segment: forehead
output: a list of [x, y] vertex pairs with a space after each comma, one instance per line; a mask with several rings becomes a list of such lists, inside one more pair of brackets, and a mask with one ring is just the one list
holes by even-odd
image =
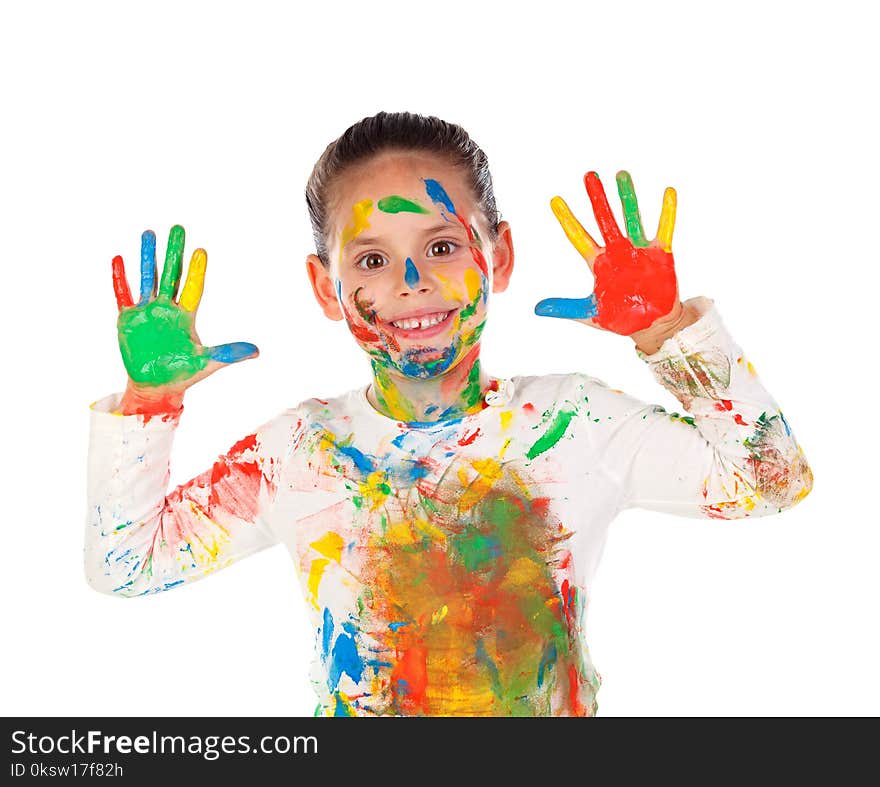
[[[331, 233], [338, 233], [350, 221], [354, 205], [369, 199], [373, 204], [372, 216], [378, 219], [383, 214], [392, 219], [403, 215], [433, 220], [445, 215], [452, 220], [455, 213], [470, 221], [474, 220], [477, 206], [462, 170], [437, 156], [414, 153], [385, 151], [347, 170], [338, 181], [333, 193], [331, 211], [332, 220]], [[426, 211], [423, 215], [407, 210], [394, 214], [393, 208], [381, 210], [395, 196], [414, 202]]]

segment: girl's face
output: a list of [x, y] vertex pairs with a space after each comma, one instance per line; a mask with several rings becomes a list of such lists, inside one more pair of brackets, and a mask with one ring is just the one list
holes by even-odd
[[[437, 157], [415, 153], [384, 152], [345, 174], [335, 189], [329, 224], [330, 269], [319, 271], [310, 263], [313, 284], [320, 301], [318, 278], [329, 277], [323, 281], [325, 314], [334, 319], [345, 319], [359, 346], [387, 370], [413, 379], [439, 376], [460, 362], [478, 343], [486, 320], [489, 292], [505, 290], [512, 265], [512, 250], [507, 223], [502, 221], [495, 249], [489, 241], [487, 224], [460, 171]], [[332, 287], [335, 303], [326, 298], [326, 288]]]

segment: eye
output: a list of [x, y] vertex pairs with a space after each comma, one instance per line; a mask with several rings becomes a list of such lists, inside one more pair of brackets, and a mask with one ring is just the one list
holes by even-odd
[[385, 266], [381, 263], [386, 259], [381, 254], [375, 253], [369, 253], [356, 260], [355, 267], [360, 268], [362, 270], [377, 270]]
[[442, 250], [439, 254], [428, 254], [428, 256], [450, 256], [458, 246], [456, 242], [445, 240], [439, 240], [433, 242], [430, 247], [430, 251], [433, 251], [439, 247], [447, 249], [444, 253]]

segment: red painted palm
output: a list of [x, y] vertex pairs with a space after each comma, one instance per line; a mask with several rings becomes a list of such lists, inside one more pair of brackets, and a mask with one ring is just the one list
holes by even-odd
[[627, 236], [623, 235], [615, 219], [597, 172], [590, 171], [583, 178], [596, 220], [606, 244], [602, 248], [584, 228], [560, 196], [551, 199], [551, 207], [569, 239], [588, 264], [595, 280], [593, 292], [587, 298], [547, 298], [535, 305], [535, 313], [541, 316], [569, 318], [601, 329], [628, 336], [649, 328], [655, 321], [666, 318], [679, 307], [678, 289], [671, 246], [676, 206], [676, 193], [671, 187], [665, 190], [657, 235], [651, 242], [646, 239], [633, 184], [629, 173], [622, 171], [617, 174], [617, 184], [626, 222]]

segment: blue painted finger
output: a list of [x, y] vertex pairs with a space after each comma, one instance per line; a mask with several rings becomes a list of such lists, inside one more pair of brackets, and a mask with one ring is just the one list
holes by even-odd
[[542, 316], [577, 319], [589, 319], [598, 316], [598, 308], [595, 293], [586, 298], [550, 298], [544, 299], [537, 303], [534, 309], [536, 315]]
[[208, 356], [213, 360], [223, 363], [234, 363], [254, 356], [259, 353], [257, 346], [251, 343], [245, 342], [234, 342], [206, 348]]
[[157, 271], [155, 254], [156, 242], [156, 236], [152, 230], [147, 230], [142, 234], [141, 243], [141, 270], [140, 299], [138, 305], [142, 305], [149, 301], [154, 294]]

